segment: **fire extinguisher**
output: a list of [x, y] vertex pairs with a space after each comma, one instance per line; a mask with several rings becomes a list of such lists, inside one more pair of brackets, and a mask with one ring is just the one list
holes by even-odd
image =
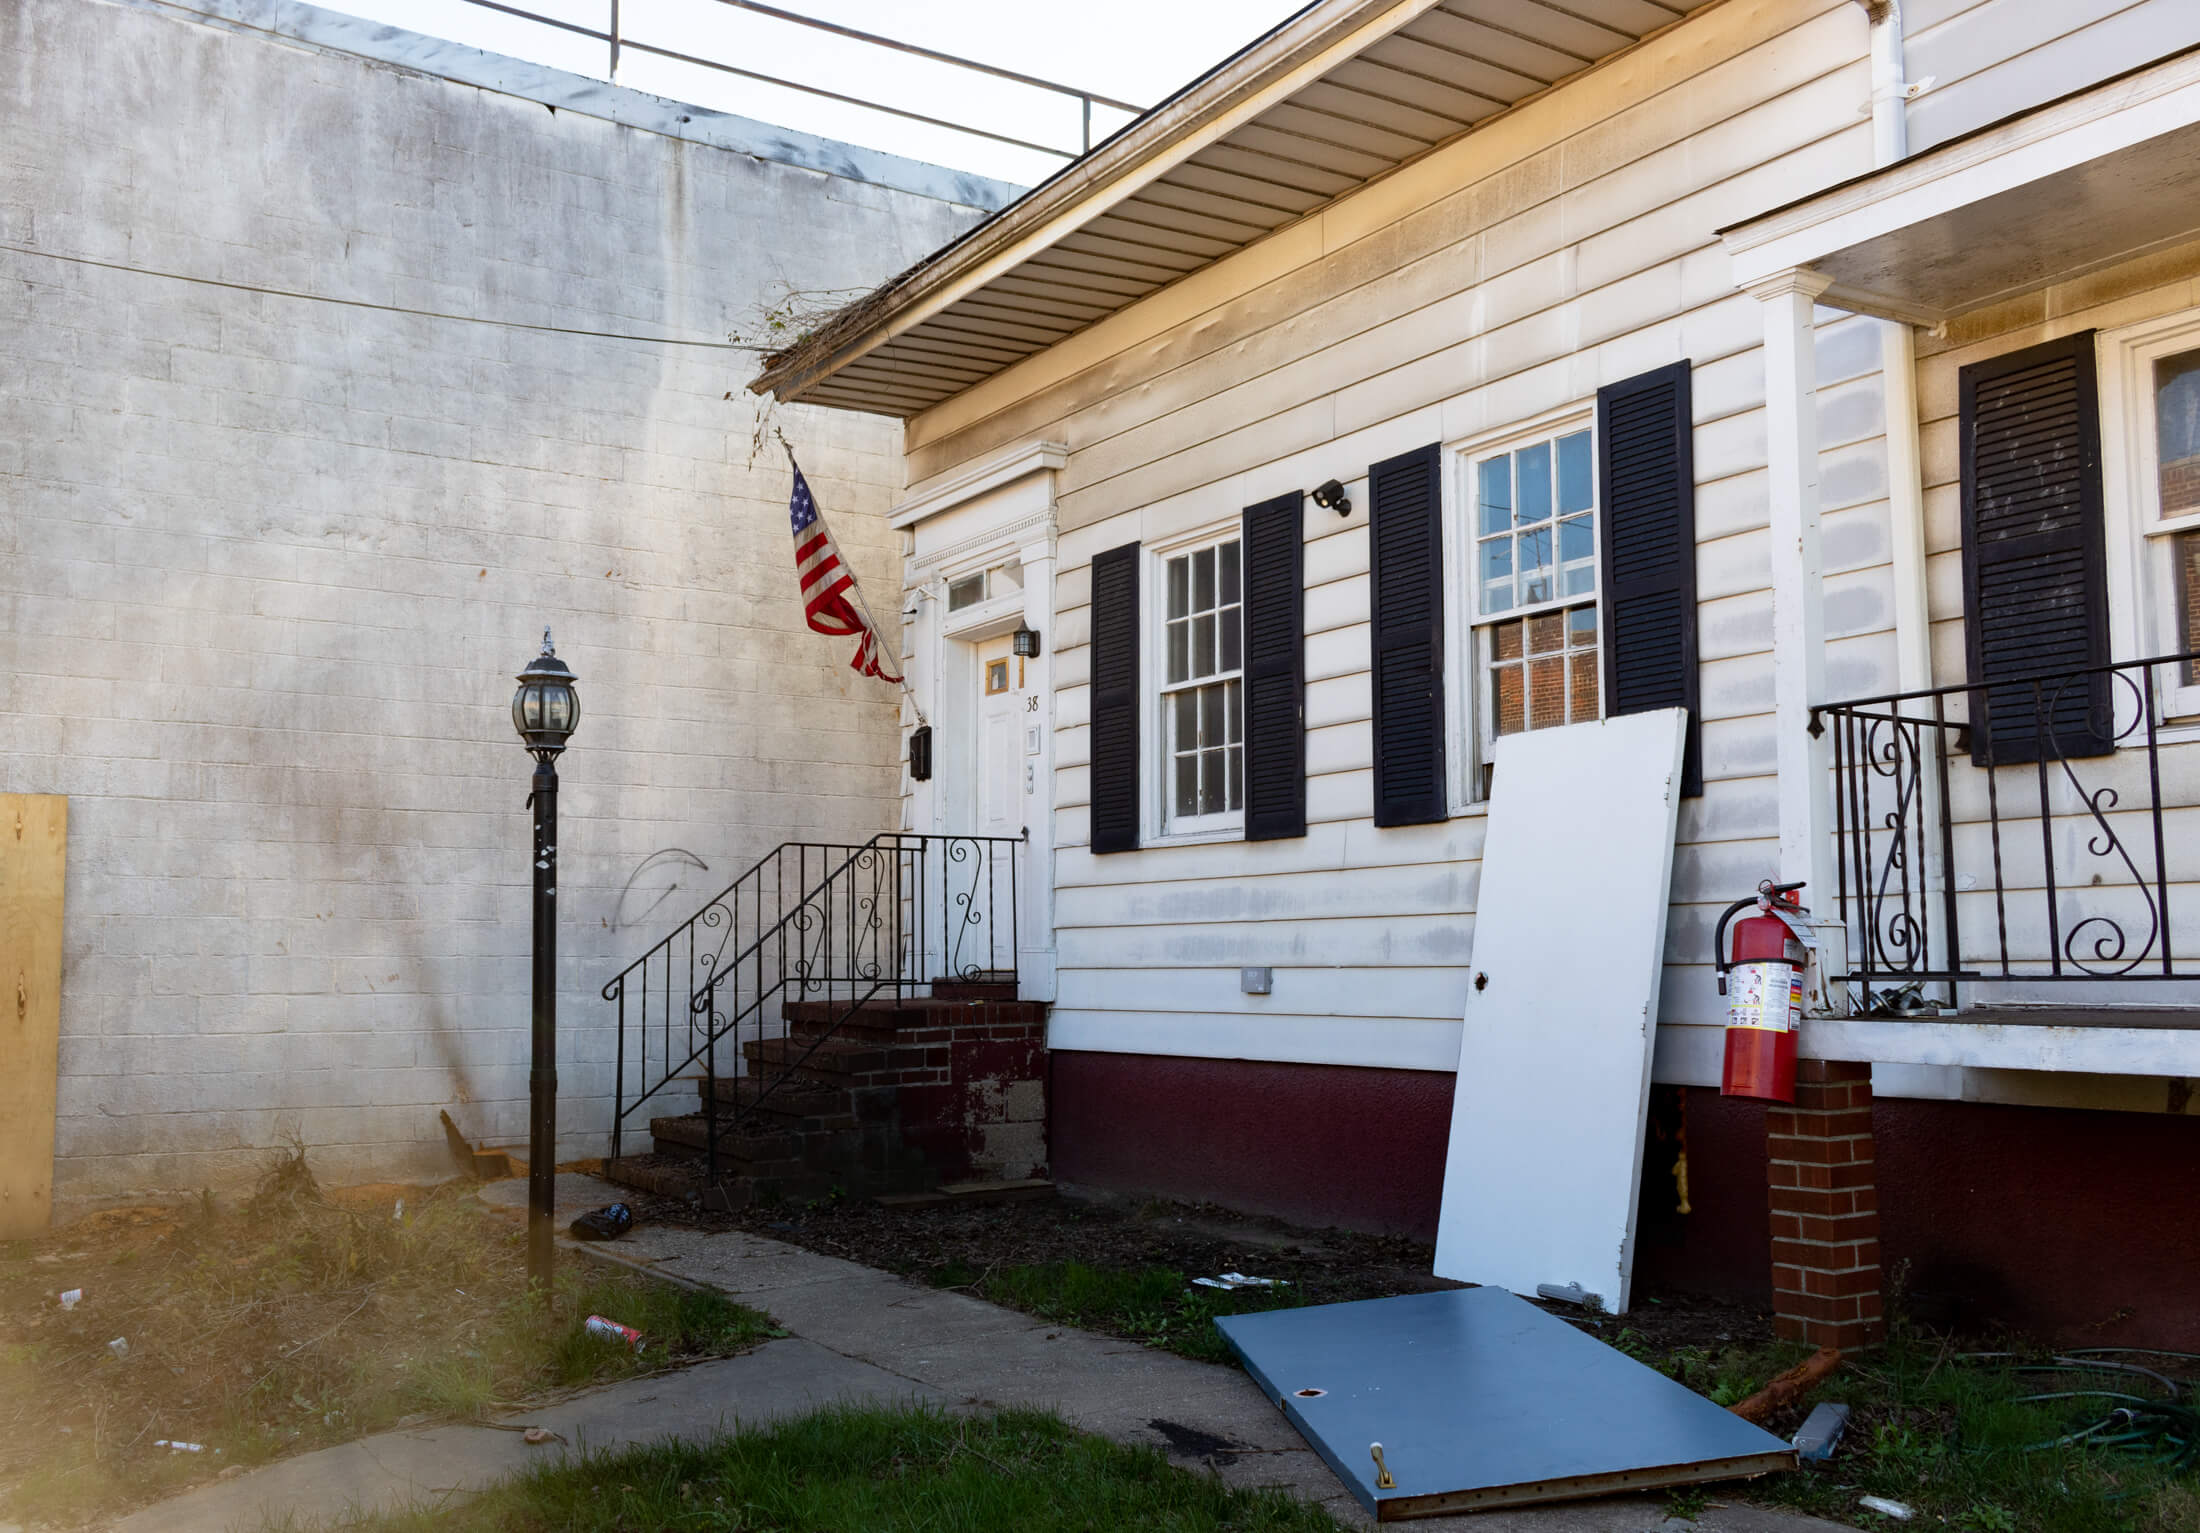
[[[1798, 900], [1801, 883], [1776, 885], [1768, 881], [1761, 884], [1757, 895], [1735, 902], [1720, 916], [1714, 940], [1719, 992], [1729, 998], [1721, 1094], [1789, 1103], [1794, 1100], [1798, 1030], [1801, 1022], [1805, 972], [1811, 951], [1801, 937], [1806, 910]], [[1759, 913], [1735, 924], [1731, 957], [1727, 942], [1728, 925], [1738, 913], [1755, 906]]]

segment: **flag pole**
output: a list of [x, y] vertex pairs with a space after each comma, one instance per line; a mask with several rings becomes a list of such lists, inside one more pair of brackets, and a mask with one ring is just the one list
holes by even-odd
[[[897, 652], [897, 683], [909, 700], [919, 726], [929, 728], [929, 722], [906, 676], [906, 658]], [[888, 638], [888, 633], [871, 612], [861, 590], [860, 583], [851, 567], [849, 571], [851, 591], [866, 620], [883, 644]], [[775, 429], [781, 446], [788, 456], [792, 470], [799, 475], [799, 464], [792, 447], [782, 432]], [[899, 628], [894, 631], [894, 642], [899, 643]], [[821, 507], [818, 514], [823, 515]]]

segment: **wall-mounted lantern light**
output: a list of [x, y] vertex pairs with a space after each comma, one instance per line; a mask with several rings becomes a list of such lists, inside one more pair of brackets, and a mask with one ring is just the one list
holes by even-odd
[[1012, 650], [1014, 655], [1021, 657], [1036, 657], [1040, 652], [1040, 636], [1037, 631], [1027, 627], [1019, 626], [1012, 634]]
[[1341, 516], [1350, 516], [1351, 504], [1342, 482], [1335, 479], [1328, 479], [1311, 492], [1312, 498], [1317, 506], [1335, 511]]
[[930, 724], [918, 726], [912, 733], [909, 742], [909, 772], [911, 780], [915, 782], [929, 781], [932, 775], [932, 757], [933, 733]]

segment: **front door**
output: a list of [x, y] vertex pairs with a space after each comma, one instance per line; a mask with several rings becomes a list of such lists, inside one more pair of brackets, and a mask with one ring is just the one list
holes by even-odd
[[1023, 733], [1037, 721], [1026, 721], [1025, 660], [1011, 653], [1011, 639], [1005, 635], [976, 643], [974, 837], [987, 838], [959, 850], [951, 842], [946, 867], [949, 953], [948, 974], [965, 978], [1015, 968], [1016, 848], [1006, 843], [1023, 835], [1028, 803]]

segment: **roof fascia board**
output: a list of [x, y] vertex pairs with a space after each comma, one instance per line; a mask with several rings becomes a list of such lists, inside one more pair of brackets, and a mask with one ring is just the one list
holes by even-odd
[[1019, 446], [938, 483], [897, 505], [889, 512], [889, 527], [905, 529], [939, 512], [1042, 471], [1058, 471], [1066, 465], [1069, 449], [1062, 443], [1043, 441]]
[[788, 401], [850, 360], [911, 329], [1056, 242], [1170, 170], [1437, 4], [1439, 0], [1354, 0], [1304, 14], [1176, 100], [1165, 104], [1129, 130], [972, 232], [936, 264], [918, 269], [881, 319], [817, 359], [796, 358], [761, 373], [748, 387]]
[[1745, 287], [1783, 271], [1808, 267], [1835, 252], [2037, 181], [2200, 120], [2200, 52], [2195, 52], [2047, 108], [1722, 231], [1737, 286]]

